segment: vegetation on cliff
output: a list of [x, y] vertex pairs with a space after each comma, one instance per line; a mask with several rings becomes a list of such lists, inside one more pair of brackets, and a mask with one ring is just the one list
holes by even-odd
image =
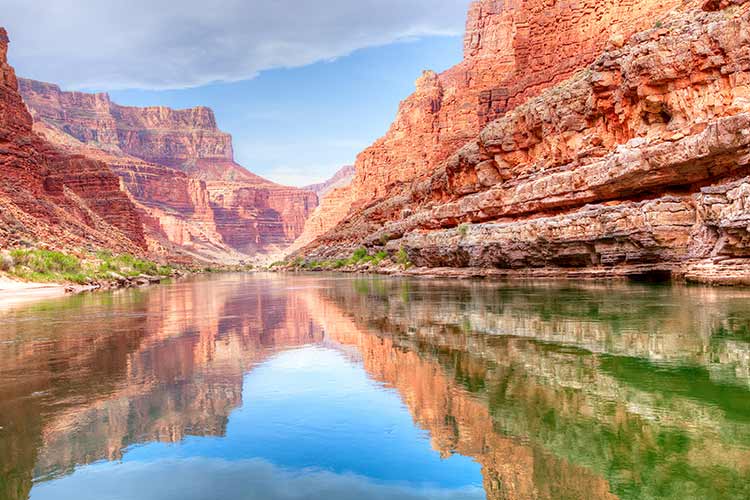
[[320, 260], [298, 257], [291, 261], [278, 261], [271, 264], [268, 269], [304, 270], [313, 271], [330, 271], [335, 270], [352, 271], [408, 269], [412, 264], [403, 248], [391, 256], [386, 250], [381, 250], [371, 253], [367, 248], [361, 247], [354, 251], [349, 258]]

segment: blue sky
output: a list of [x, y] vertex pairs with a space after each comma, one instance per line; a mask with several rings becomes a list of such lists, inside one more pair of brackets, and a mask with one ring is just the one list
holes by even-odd
[[413, 84], [423, 69], [443, 70], [460, 61], [468, 0], [214, 0], [128, 0], [3, 0], [3, 23], [11, 37], [10, 60], [21, 76], [59, 84], [65, 90], [96, 90], [109, 91], [116, 103], [134, 105], [164, 105], [181, 108], [204, 104], [215, 109], [220, 127], [234, 136], [237, 161], [254, 171], [279, 182], [300, 185], [325, 179], [343, 165], [353, 162], [357, 153], [385, 132], [394, 117], [399, 102], [413, 91]]
[[220, 129], [233, 134], [236, 161], [254, 172], [284, 184], [303, 185], [325, 180], [343, 165], [353, 163], [357, 154], [386, 132], [394, 118], [400, 101], [413, 92], [414, 82], [424, 69], [445, 70], [461, 60], [462, 38], [455, 36], [434, 36], [416, 40], [393, 43], [385, 46], [358, 50], [351, 55], [298, 68], [262, 71], [255, 79], [176, 90], [114, 90], [108, 92], [116, 103], [135, 106], [162, 105], [179, 108], [205, 105], [214, 109]]

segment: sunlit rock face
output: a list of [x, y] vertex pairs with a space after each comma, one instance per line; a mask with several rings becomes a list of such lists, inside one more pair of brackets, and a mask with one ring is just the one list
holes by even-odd
[[[348, 254], [355, 245], [377, 246], [388, 239], [391, 252], [404, 248], [413, 263], [427, 267], [465, 267], [513, 271], [546, 270], [546, 274], [565, 275], [572, 270], [597, 269], [604, 275], [636, 274], [660, 268], [691, 280], [727, 283], [749, 283], [747, 216], [742, 204], [748, 185], [750, 141], [750, 69], [747, 64], [747, 42], [750, 30], [750, 6], [745, 1], [715, 12], [704, 12], [702, 2], [684, 2], [654, 23], [654, 18], [668, 2], [659, 4], [647, 19], [650, 28], [628, 37], [585, 45], [601, 52], [594, 62], [552, 88], [522, 103], [510, 99], [498, 118], [446, 160], [431, 167], [427, 175], [393, 185], [381, 200], [356, 205], [345, 221], [306, 249], [313, 254]], [[359, 169], [358, 176], [380, 171], [381, 160]], [[528, 65], [534, 66], [533, 55], [539, 53], [545, 68], [545, 48], [531, 50]], [[487, 2], [511, 9], [513, 2]], [[373, 186], [388, 185], [382, 178], [369, 183]], [[507, 46], [499, 37], [490, 47]], [[469, 29], [468, 40], [482, 37]], [[427, 74], [424, 84], [440, 80]], [[480, 43], [475, 50], [479, 57], [485, 52]], [[645, 3], [638, 19], [648, 14]], [[509, 92], [510, 96], [527, 96], [522, 92]]]
[[114, 250], [142, 253], [146, 250], [142, 227], [135, 207], [119, 187], [119, 181], [106, 164], [80, 155], [68, 154], [55, 147], [32, 130], [32, 119], [21, 98], [15, 73], [7, 61], [8, 37], [4, 29], [0, 28], [0, 246], [5, 247], [40, 241], [54, 248], [66, 250], [74, 248], [109, 248]]
[[248, 255], [272, 252], [285, 248], [301, 234], [305, 221], [317, 204], [317, 196], [308, 191], [278, 185], [251, 173], [233, 161], [232, 136], [219, 130], [212, 110], [203, 107], [181, 110], [159, 107], [142, 108], [122, 106], [112, 102], [108, 95], [61, 91], [57, 85], [20, 79], [21, 93], [34, 118], [36, 130], [61, 147], [101, 159], [111, 165], [123, 181], [126, 188], [143, 213], [152, 251], [213, 260], [239, 260]]
[[290, 254], [309, 244], [317, 238], [333, 228], [346, 217], [352, 207], [353, 197], [353, 190], [351, 184], [355, 174], [355, 166], [344, 166], [325, 182], [308, 186], [304, 188], [315, 192], [319, 200], [319, 204], [306, 221], [302, 232], [291, 246], [286, 249], [286, 253]]
[[346, 186], [350, 184], [355, 174], [355, 167], [352, 165], [347, 165], [338, 170], [335, 174], [325, 181], [321, 183], [313, 184], [304, 187], [304, 189], [315, 192], [318, 197], [322, 198], [334, 189]]
[[602, 52], [611, 36], [624, 37], [653, 25], [654, 18], [683, 2], [676, 0], [665, 1], [637, 0], [632, 2], [585, 0], [570, 2], [481, 0], [472, 3], [467, 17], [463, 62], [439, 75], [429, 71], [417, 80], [415, 93], [402, 102], [395, 121], [386, 135], [358, 157], [355, 181], [356, 199], [365, 201], [389, 194], [392, 184], [411, 180], [426, 175], [478, 133], [485, 124], [591, 63]]
[[353, 198], [353, 189], [350, 183], [347, 185], [333, 189], [320, 199], [320, 204], [311, 214], [305, 223], [303, 231], [297, 239], [286, 251], [292, 253], [306, 246], [335, 227], [342, 220], [344, 220], [351, 210]]

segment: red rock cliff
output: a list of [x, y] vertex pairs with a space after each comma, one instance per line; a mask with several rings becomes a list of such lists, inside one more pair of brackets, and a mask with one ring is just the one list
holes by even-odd
[[151, 247], [177, 246], [177, 251], [211, 260], [238, 260], [257, 253], [267, 253], [284, 249], [300, 235], [308, 215], [317, 205], [317, 198], [313, 192], [278, 185], [253, 174], [234, 162], [231, 136], [218, 129], [213, 112], [205, 107], [182, 110], [159, 107], [140, 108], [121, 106], [111, 101], [108, 95], [61, 91], [57, 85], [21, 79], [20, 89], [36, 123], [35, 127], [53, 142], [72, 150], [98, 156], [114, 167], [132, 196], [143, 208], [150, 231], [156, 241]]
[[469, 267], [500, 275], [568, 275], [675, 274], [690, 280], [724, 283], [750, 283], [750, 251], [745, 200], [748, 187], [750, 134], [749, 63], [750, 5], [742, 1], [717, 12], [710, 2], [690, 1], [626, 40], [615, 37], [600, 57], [569, 79], [509, 110], [488, 125], [461, 149], [433, 169], [429, 175], [393, 185], [384, 199], [354, 208], [345, 221], [304, 251], [314, 254], [347, 254], [356, 245], [380, 246], [386, 240], [391, 253], [403, 248], [415, 265], [429, 267]]
[[[553, 2], [538, 0], [478, 0], [471, 4], [467, 18], [463, 61], [442, 74], [426, 71], [416, 82], [416, 92], [401, 103], [395, 120], [386, 134], [358, 156], [351, 195], [353, 208], [358, 209], [377, 199], [392, 196], [399, 184], [430, 175], [437, 166], [479, 133], [483, 126], [545, 89], [563, 80], [592, 61], [608, 43], [621, 44], [633, 32], [653, 25], [655, 17], [683, 2], [679, 0], [664, 1], [636, 0], [631, 2], [588, 0]], [[336, 208], [330, 212], [321, 209], [320, 219], [328, 221], [325, 230], [330, 230], [348, 214], [338, 203], [328, 203]], [[307, 233], [302, 239], [306, 245], [311, 239]]]
[[7, 61], [8, 38], [4, 29], [0, 28], [0, 174], [0, 247], [39, 242], [58, 249], [87, 248], [103, 248], [140, 253], [146, 249], [141, 222], [134, 206], [119, 187], [119, 181], [106, 164], [83, 156], [66, 154], [56, 148], [32, 131], [32, 119], [21, 98], [15, 73]]
[[652, 26], [659, 15], [680, 4], [683, 0], [634, 0], [630, 1], [604, 0], [549, 1], [545, 0], [476, 0], [471, 5], [467, 20], [463, 62], [439, 75], [427, 70], [417, 81], [415, 93], [402, 102], [395, 121], [386, 135], [358, 156], [356, 166], [355, 199], [362, 203], [388, 194], [391, 185], [429, 174], [439, 164], [478, 133], [485, 124], [591, 63], [611, 39], [618, 44], [634, 32]]

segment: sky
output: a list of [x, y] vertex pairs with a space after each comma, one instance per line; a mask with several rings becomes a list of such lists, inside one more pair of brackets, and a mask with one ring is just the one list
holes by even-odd
[[413, 92], [415, 80], [425, 68], [441, 72], [460, 61], [466, 11], [469, 0], [217, 0], [130, 0], [2, 0], [3, 22], [11, 37], [10, 61], [20, 76], [56, 83], [66, 90], [107, 91], [118, 104], [139, 106], [160, 105], [181, 108], [203, 105], [214, 109], [219, 127], [233, 135], [236, 161], [252, 171], [280, 183], [300, 186], [325, 180], [343, 165], [354, 163], [355, 155], [385, 133], [395, 116], [399, 102]]

